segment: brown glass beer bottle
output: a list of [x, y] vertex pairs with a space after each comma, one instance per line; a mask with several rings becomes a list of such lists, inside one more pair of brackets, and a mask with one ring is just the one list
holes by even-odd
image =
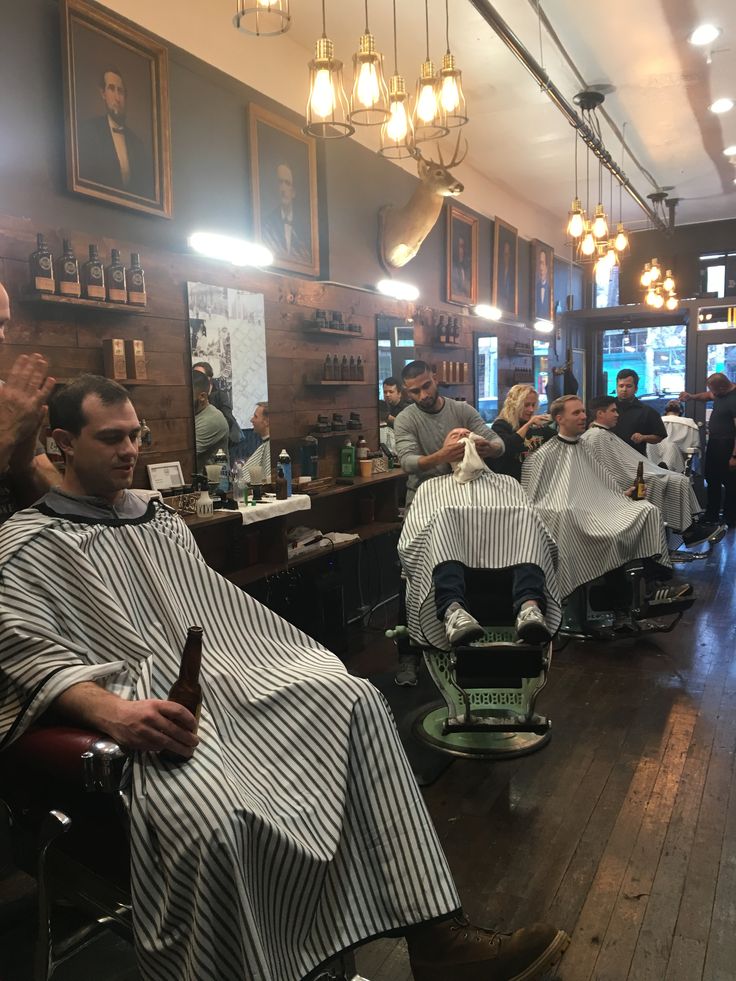
[[[199, 678], [201, 663], [203, 628], [199, 626], [189, 626], [182, 654], [179, 675], [166, 698], [171, 701], [181, 704], [190, 711], [198, 723], [199, 719], [202, 699], [202, 694]], [[171, 761], [181, 761], [186, 759], [170, 751], [165, 751], [160, 754], [164, 759]]]

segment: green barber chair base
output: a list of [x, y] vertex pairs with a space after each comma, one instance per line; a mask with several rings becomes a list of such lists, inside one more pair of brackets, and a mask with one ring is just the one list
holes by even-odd
[[551, 658], [551, 643], [538, 647], [518, 643], [512, 626], [486, 627], [485, 638], [449, 652], [430, 649], [423, 651], [427, 668], [445, 702], [423, 706], [415, 715], [412, 730], [416, 736], [435, 748], [457, 757], [487, 759], [508, 759], [540, 750], [551, 739], [551, 722], [534, 711], [536, 700], [545, 685]]

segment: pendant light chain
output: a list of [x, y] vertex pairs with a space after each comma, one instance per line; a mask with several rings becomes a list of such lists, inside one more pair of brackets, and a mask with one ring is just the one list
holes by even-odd
[[445, 0], [446, 16], [446, 51], [449, 55], [450, 52], [449, 33], [449, 0]]
[[426, 48], [426, 60], [429, 61], [430, 59], [429, 32], [429, 23], [428, 4], [428, 0], [425, 0], [425, 26]]
[[396, 0], [393, 0], [393, 24], [394, 46], [394, 61], [395, 63], [394, 74], [398, 76], [398, 65], [397, 42], [397, 27], [396, 4]]
[[368, 0], [366, 0], [364, 5], [365, 9], [365, 34], [369, 33], [369, 29], [368, 6]]
[[326, 17], [325, 6], [326, 0], [322, 0], [322, 14], [323, 28], [322, 37], [325, 38], [326, 36]]

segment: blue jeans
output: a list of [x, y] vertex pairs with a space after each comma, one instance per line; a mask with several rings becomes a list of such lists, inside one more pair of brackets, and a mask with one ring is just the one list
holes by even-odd
[[[450, 561], [439, 564], [433, 571], [433, 580], [435, 591], [435, 603], [438, 619], [443, 620], [446, 612], [450, 605], [456, 602], [465, 608], [465, 576], [466, 568], [461, 562]], [[512, 598], [513, 614], [517, 615], [523, 603], [530, 600], [536, 601], [544, 614], [546, 607], [546, 601], [544, 591], [544, 576], [539, 566], [528, 563], [512, 567]]]

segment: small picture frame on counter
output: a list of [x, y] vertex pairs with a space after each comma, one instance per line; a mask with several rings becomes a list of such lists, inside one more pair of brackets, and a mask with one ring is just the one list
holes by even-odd
[[185, 483], [180, 462], [176, 461], [146, 465], [150, 488], [163, 493], [172, 493], [175, 489], [179, 489], [185, 486]]

